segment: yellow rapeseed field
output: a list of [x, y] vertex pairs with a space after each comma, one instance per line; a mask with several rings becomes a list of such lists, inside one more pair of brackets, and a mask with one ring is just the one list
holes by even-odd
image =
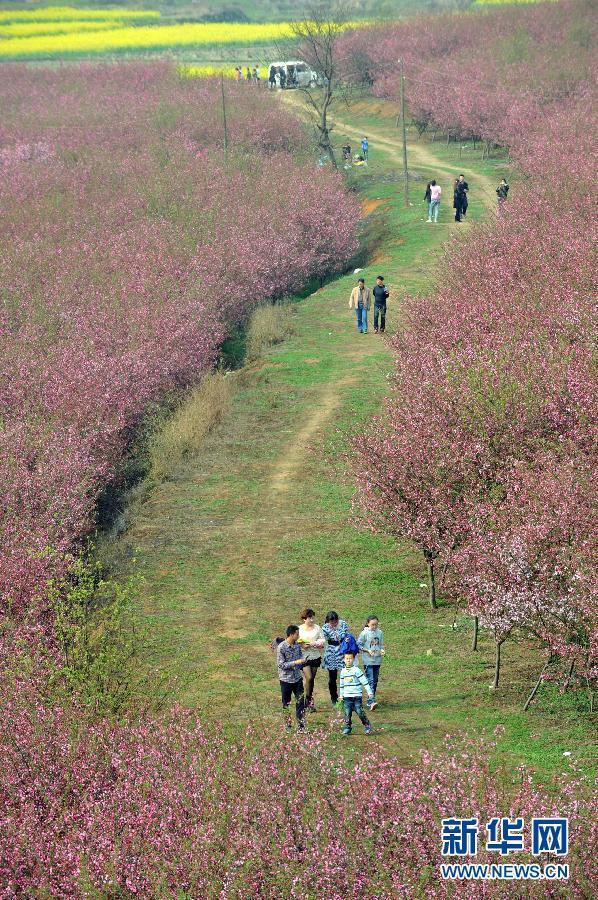
[[151, 10], [113, 9], [92, 8], [88, 9], [69, 7], [53, 7], [49, 6], [26, 10], [21, 9], [11, 10], [0, 10], [0, 22], [20, 22], [64, 21], [87, 20], [113, 20], [118, 21], [126, 19], [155, 19], [160, 17], [160, 12]]
[[0, 23], [0, 38], [11, 38], [72, 33], [77, 32], [113, 29], [121, 24], [112, 20], [94, 20], [90, 21], [76, 20], [63, 20], [64, 21], [28, 22], [15, 22], [7, 24]]
[[125, 26], [103, 31], [7, 38], [0, 42], [0, 58], [5, 59], [97, 54], [169, 48], [248, 45], [265, 44], [291, 36], [291, 25], [287, 23], [188, 23], [179, 25]]
[[235, 79], [235, 70], [233, 66], [222, 64], [224, 65], [184, 65], [179, 67], [178, 71], [181, 77], [199, 78], [216, 76], [222, 74], [227, 78]]

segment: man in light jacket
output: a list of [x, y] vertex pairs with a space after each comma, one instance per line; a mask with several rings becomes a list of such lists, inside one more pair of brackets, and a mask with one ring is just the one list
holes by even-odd
[[357, 326], [358, 333], [367, 333], [367, 313], [371, 306], [371, 293], [370, 289], [366, 288], [364, 279], [360, 278], [356, 287], [352, 290], [349, 302], [349, 308], [356, 310]]

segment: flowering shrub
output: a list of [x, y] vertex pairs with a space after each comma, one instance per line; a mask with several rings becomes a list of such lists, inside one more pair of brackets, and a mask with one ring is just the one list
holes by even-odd
[[340, 179], [300, 160], [304, 140], [296, 120], [263, 97], [258, 99], [238, 86], [228, 85], [230, 155], [223, 160], [218, 84], [180, 78], [169, 64], [121, 67], [80, 67], [52, 73], [9, 67], [0, 87], [5, 115], [0, 126], [4, 244], [1, 263], [0, 353], [4, 365], [0, 396], [0, 536], [1, 540], [0, 595], [4, 608], [21, 614], [60, 566], [66, 549], [90, 527], [98, 491], [117, 471], [131, 433], [149, 402], [197, 379], [212, 366], [229, 324], [242, 320], [255, 303], [293, 291], [311, 277], [336, 270], [355, 250], [356, 202], [344, 193]]
[[473, 14], [449, 15], [432, 18], [415, 18], [406, 23], [355, 30], [342, 38], [347, 77], [372, 81], [375, 94], [396, 99], [399, 94], [399, 57], [404, 58], [406, 95], [412, 117], [421, 127], [436, 126], [455, 138], [484, 140], [508, 145], [516, 150], [520, 140], [526, 141], [530, 131], [534, 132], [553, 111], [576, 104], [594, 78], [593, 48], [595, 44], [596, 12], [582, 0], [566, 0], [553, 4], [542, 3], [525, 7], [494, 8]]
[[[570, 3], [434, 21], [425, 29], [401, 25], [381, 40], [384, 54], [414, 53], [443, 72], [444, 88], [415, 78], [408, 90], [417, 117], [450, 131], [508, 145], [530, 179], [493, 219], [449, 247], [435, 298], [405, 298], [403, 325], [391, 343], [395, 352], [395, 382], [383, 416], [357, 441], [358, 505], [366, 525], [412, 539], [424, 552], [433, 578], [436, 559], [449, 566], [448, 592], [467, 601], [469, 611], [491, 630], [497, 645], [496, 682], [499, 674], [500, 644], [522, 630], [537, 637], [551, 655], [563, 658], [588, 679], [596, 674], [598, 624], [595, 588], [590, 573], [595, 568], [597, 548], [591, 510], [595, 501], [595, 369], [592, 359], [596, 325], [592, 257], [596, 236], [592, 208], [593, 151], [587, 129], [593, 97], [588, 56], [576, 25], [591, 28], [594, 18], [588, 5]], [[519, 43], [531, 48], [524, 64], [512, 54], [512, 19], [519, 25]], [[382, 69], [375, 88], [382, 93], [396, 89], [396, 75]], [[558, 45], [569, 61], [561, 70], [547, 48]], [[562, 191], [563, 183], [576, 183], [576, 192]], [[471, 77], [476, 67], [484, 77]]]
[[[355, 766], [333, 758], [326, 734], [266, 740], [251, 731], [234, 746], [184, 713], [175, 713], [168, 721], [116, 724], [103, 721], [84, 726], [74, 712], [3, 696], [0, 720], [0, 876], [6, 897], [42, 893], [54, 897], [104, 896], [240, 898], [262, 897], [361, 898], [505, 896], [498, 883], [444, 882], [439, 878], [441, 817], [477, 815], [482, 828], [493, 815], [523, 816], [528, 826], [532, 816], [570, 816], [569, 897], [586, 897], [595, 876], [596, 806], [589, 787], [572, 773], [563, 776], [557, 789], [540, 790], [523, 770], [515, 784], [488, 770], [488, 747], [474, 743], [448, 747], [436, 759], [426, 754], [410, 767], [401, 767], [374, 748], [363, 753]], [[560, 897], [557, 887], [529, 882], [529, 896]], [[496, 863], [497, 857], [481, 848], [475, 861]], [[520, 862], [525, 853], [508, 857]]]

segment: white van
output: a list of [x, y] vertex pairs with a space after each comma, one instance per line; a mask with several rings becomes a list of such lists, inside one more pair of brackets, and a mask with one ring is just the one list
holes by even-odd
[[282, 86], [286, 88], [292, 88], [308, 86], [315, 82], [315, 76], [308, 64], [303, 61], [297, 60], [293, 61], [281, 61], [271, 63], [268, 67], [268, 81], [271, 86], [275, 82], [277, 86]]

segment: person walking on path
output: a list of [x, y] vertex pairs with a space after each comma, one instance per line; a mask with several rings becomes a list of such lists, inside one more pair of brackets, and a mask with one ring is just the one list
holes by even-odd
[[461, 174], [455, 183], [454, 203], [455, 213], [455, 221], [460, 222], [466, 215], [468, 204], [468, 197], [467, 197], [469, 186], [465, 180], [463, 175]]
[[428, 217], [427, 221], [430, 222], [431, 220], [431, 211], [430, 207], [431, 199], [431, 183], [427, 183], [426, 190], [424, 196], [424, 201], [428, 208]]
[[349, 632], [348, 624], [345, 620], [339, 619], [338, 613], [332, 610], [327, 613], [322, 630], [327, 643], [324, 655], [323, 668], [328, 671], [328, 684], [331, 701], [334, 707], [338, 701], [338, 673], [343, 667], [343, 658], [340, 652], [340, 646], [343, 639]]
[[368, 137], [364, 136], [361, 141], [361, 146], [363, 159], [367, 163], [368, 159], [369, 145]]
[[344, 725], [342, 733], [347, 736], [352, 730], [352, 715], [354, 711], [363, 723], [366, 735], [371, 733], [371, 725], [363, 709], [362, 700], [362, 693], [364, 687], [370, 701], [374, 695], [366, 677], [359, 667], [355, 665], [355, 657], [353, 653], [347, 652], [344, 656], [344, 666], [341, 671], [340, 680], [340, 697], [343, 701], [344, 711]]
[[289, 710], [291, 699], [294, 694], [296, 702], [296, 717], [299, 731], [303, 731], [305, 727], [305, 707], [303, 681], [301, 669], [307, 663], [302, 654], [301, 647], [298, 643], [299, 633], [299, 627], [295, 625], [289, 625], [286, 630], [286, 639], [279, 643], [277, 649], [277, 660], [278, 672], [281, 689], [283, 711], [287, 730], [291, 730], [292, 722]]
[[306, 709], [312, 712], [316, 711], [313, 699], [313, 695], [316, 673], [321, 664], [325, 645], [325, 639], [322, 629], [315, 621], [315, 613], [313, 609], [307, 607], [301, 614], [302, 625], [299, 626], [299, 640], [306, 663], [303, 669], [304, 688]]
[[349, 302], [349, 308], [356, 310], [357, 326], [358, 333], [367, 333], [368, 326], [367, 317], [368, 311], [371, 306], [371, 292], [365, 285], [365, 280], [360, 278], [356, 287], [352, 289]]
[[259, 87], [260, 84], [261, 78], [261, 69], [259, 65], [254, 68], [254, 72], [256, 83]]
[[508, 192], [509, 190], [509, 186], [505, 179], [503, 178], [500, 183], [496, 190], [498, 202], [498, 206], [499, 210], [507, 199]]
[[[384, 276], [378, 275], [376, 281], [376, 285], [373, 290], [374, 300], [374, 333], [385, 333], [385, 320], [387, 308], [386, 304], [389, 296], [389, 291], [384, 283]], [[380, 328], [377, 326], [380, 320]]]
[[367, 620], [366, 625], [358, 637], [357, 642], [362, 655], [362, 662], [367, 680], [371, 688], [373, 696], [368, 702], [368, 706], [371, 710], [377, 707], [376, 694], [380, 669], [384, 653], [384, 640], [383, 633], [379, 626], [379, 621], [376, 615], [370, 615]]
[[442, 188], [433, 180], [430, 185], [430, 192], [429, 215], [427, 221], [428, 223], [433, 221], [437, 224], [439, 211]]

